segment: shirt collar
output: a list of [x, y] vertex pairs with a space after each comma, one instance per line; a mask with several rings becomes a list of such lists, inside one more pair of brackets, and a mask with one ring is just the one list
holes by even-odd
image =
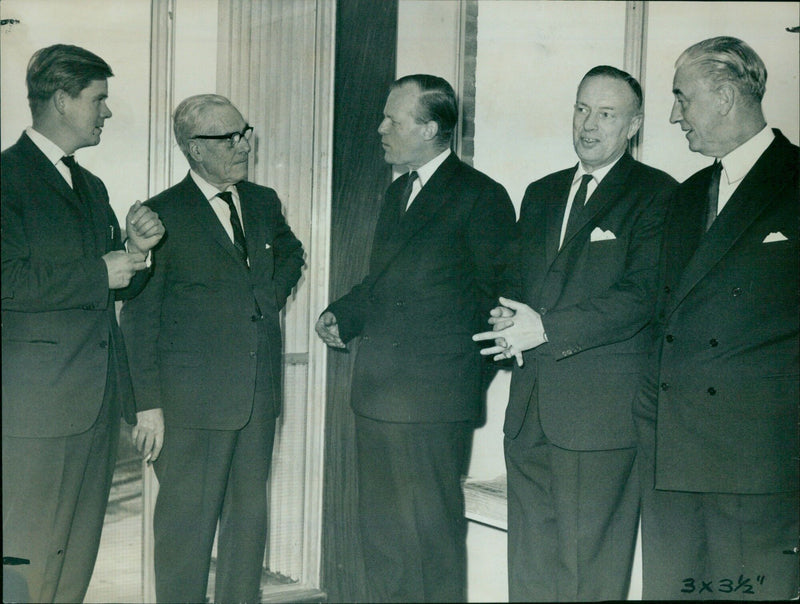
[[59, 146], [44, 135], [36, 130], [32, 127], [27, 127], [25, 132], [30, 139], [34, 144], [47, 158], [55, 166], [66, 154]]
[[727, 180], [728, 184], [732, 184], [743, 179], [764, 152], [771, 144], [774, 138], [774, 132], [766, 125], [762, 130], [747, 141], [720, 159], [723, 167], [723, 172]]
[[418, 169], [416, 171], [418, 175], [420, 187], [424, 186], [440, 166], [449, 156], [451, 152], [449, 148], [448, 148], [425, 164]]
[[[210, 200], [217, 196], [222, 191], [215, 186], [209, 183], [191, 168], [189, 172], [192, 178], [207, 200]], [[234, 196], [239, 197], [234, 184], [226, 189], [234, 194]]]
[[573, 179], [573, 184], [579, 182], [584, 174], [590, 174], [598, 185], [616, 164], [621, 159], [622, 155], [613, 162], [600, 168], [596, 169], [591, 172], [586, 172], [581, 162], [580, 161]]

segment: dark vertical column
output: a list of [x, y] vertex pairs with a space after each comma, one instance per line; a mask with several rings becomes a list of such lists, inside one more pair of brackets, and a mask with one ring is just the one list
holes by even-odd
[[[391, 179], [391, 169], [383, 160], [383, 153], [377, 132], [388, 88], [395, 76], [397, 24], [397, 0], [337, 0], [334, 118], [331, 261], [331, 301], [343, 295], [366, 275], [373, 233], [385, 190]], [[365, 601], [366, 593], [356, 520], [357, 485], [356, 481], [353, 414], [350, 408], [350, 383], [356, 348], [351, 342], [350, 353], [330, 351], [328, 357], [322, 557], [322, 584], [331, 602]]]

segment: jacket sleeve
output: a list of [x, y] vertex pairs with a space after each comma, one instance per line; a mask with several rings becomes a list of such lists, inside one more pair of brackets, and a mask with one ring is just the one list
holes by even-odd
[[272, 246], [275, 264], [273, 278], [278, 308], [283, 308], [292, 290], [297, 283], [301, 275], [301, 270], [304, 265], [304, 252], [302, 244], [295, 236], [285, 219], [281, 211], [279, 202], [276, 197], [275, 207], [272, 224], [273, 234]]

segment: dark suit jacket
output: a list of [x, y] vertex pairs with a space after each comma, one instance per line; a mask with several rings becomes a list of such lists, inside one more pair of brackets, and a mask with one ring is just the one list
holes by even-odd
[[557, 446], [573, 450], [604, 450], [636, 446], [631, 406], [646, 364], [650, 335], [646, 328], [653, 313], [658, 262], [665, 203], [676, 182], [665, 173], [635, 161], [627, 152], [603, 179], [586, 204], [580, 228], [571, 237], [568, 233], [559, 252], [558, 245], [567, 199], [576, 168], [559, 171], [529, 185], [524, 197], [519, 223], [519, 237], [510, 256], [516, 260], [504, 276], [506, 296], [524, 302], [541, 314], [549, 342], [524, 353], [524, 367], [514, 367], [504, 430], [507, 436], [515, 439], [522, 425], [537, 380], [540, 422], [548, 439]]
[[504, 187], [450, 155], [424, 186], [404, 215], [399, 201], [408, 177], [401, 177], [390, 185], [377, 223], [367, 278], [328, 308], [337, 317], [341, 337], [345, 342], [361, 334], [362, 338], [353, 372], [352, 405], [356, 413], [373, 419], [397, 422], [452, 422], [478, 419], [480, 412], [483, 360], [470, 335], [487, 327], [488, 310], [496, 304], [499, 253], [504, 242], [514, 234], [515, 213]]
[[711, 167], [700, 171], [683, 183], [677, 191], [666, 223], [661, 294], [658, 305], [658, 330], [661, 362], [657, 394], [656, 488], [698, 492], [765, 493], [798, 489], [798, 386], [800, 369], [798, 359], [799, 224], [798, 149], [776, 130], [776, 138], [741, 182], [705, 237], [702, 229]]
[[[187, 428], [234, 430], [245, 426], [254, 404], [264, 405], [277, 417], [281, 404], [282, 347], [279, 313], [299, 278], [303, 264], [303, 249], [284, 219], [278, 197], [272, 189], [247, 182], [237, 183], [250, 262], [250, 270], [239, 260], [234, 247], [216, 214], [189, 174], [183, 181], [146, 202], [160, 216], [167, 233], [155, 250], [153, 276], [142, 293], [124, 305], [121, 320], [130, 359], [138, 410], [163, 408], [166, 423]], [[266, 336], [266, 355], [258, 352], [259, 333]], [[257, 321], [256, 301], [264, 318]]]
[[97, 417], [104, 397], [107, 374], [111, 370], [126, 420], [135, 424], [133, 397], [125, 350], [115, 313], [114, 301], [135, 294], [147, 279], [147, 271], [140, 271], [125, 290], [109, 290], [107, 271], [102, 255], [122, 247], [119, 227], [102, 181], [86, 170], [80, 169], [91, 196], [91, 213], [53, 165], [24, 133], [16, 144], [5, 150], [0, 158], [2, 213], [2, 400], [3, 435], [21, 437], [54, 437], [78, 434], [89, 429]]

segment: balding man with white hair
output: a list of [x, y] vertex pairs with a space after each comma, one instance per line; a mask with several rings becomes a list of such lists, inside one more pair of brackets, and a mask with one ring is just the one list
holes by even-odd
[[214, 602], [258, 602], [267, 528], [266, 489], [271, 460], [276, 419], [281, 410], [281, 336], [279, 314], [302, 272], [303, 250], [282, 215], [280, 202], [274, 190], [246, 181], [252, 129], [228, 99], [214, 94], [191, 96], [178, 106], [174, 115], [175, 137], [191, 168], [186, 179], [146, 202], [151, 208], [162, 208], [167, 235], [154, 254], [154, 273], [144, 292], [124, 306], [122, 316], [140, 420], [133, 438], [143, 454], [153, 460], [160, 487], [154, 517], [156, 593], [158, 602], [205, 602], [214, 532], [219, 525]]

